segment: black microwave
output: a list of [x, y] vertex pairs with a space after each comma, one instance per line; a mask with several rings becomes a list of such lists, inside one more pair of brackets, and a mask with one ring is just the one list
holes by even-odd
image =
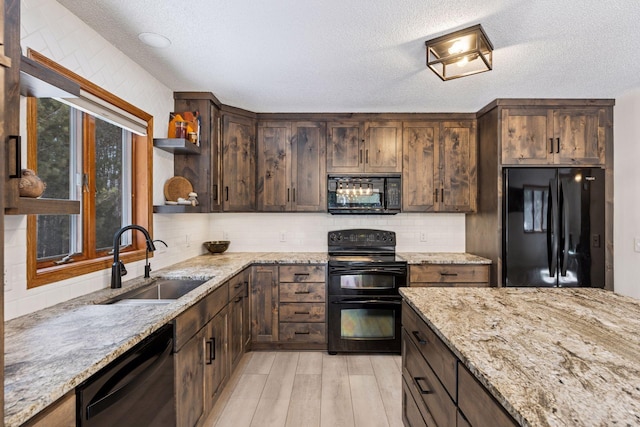
[[327, 201], [329, 214], [396, 214], [401, 212], [401, 196], [402, 192], [400, 175], [381, 176], [369, 175], [328, 175], [328, 194]]

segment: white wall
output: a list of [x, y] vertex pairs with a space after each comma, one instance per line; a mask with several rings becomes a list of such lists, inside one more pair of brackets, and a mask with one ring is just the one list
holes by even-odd
[[[369, 216], [365, 215], [345, 216], [322, 213], [248, 213], [222, 214], [211, 214], [210, 235], [211, 240], [231, 240], [229, 251], [238, 252], [246, 251], [297, 252], [327, 252], [327, 231], [351, 228], [370, 228], [395, 231], [397, 240], [397, 251], [428, 252], [465, 252], [465, 214], [413, 214], [405, 213], [387, 216], [381, 215]], [[285, 242], [281, 241], [283, 234]]]
[[640, 88], [636, 88], [617, 98], [614, 110], [614, 257], [614, 290], [618, 293], [634, 297], [640, 299], [640, 252], [634, 251], [634, 239], [640, 237]]
[[[154, 137], [166, 137], [167, 129], [164, 120], [173, 109], [173, 92], [130, 59], [54, 0], [21, 0], [21, 46], [24, 54], [31, 48], [143, 110], [155, 117]], [[9, 319], [109, 286], [110, 270], [101, 271], [29, 290], [26, 287], [26, 216], [5, 216], [5, 318]], [[208, 233], [209, 220], [206, 215], [154, 215], [153, 237], [168, 242], [169, 249], [161, 248], [152, 259], [152, 268], [156, 269], [202, 253], [201, 244], [186, 244], [186, 236], [198, 236]], [[159, 183], [154, 186], [153, 197], [155, 203], [163, 203], [162, 184], [173, 175], [173, 156], [155, 148], [154, 153], [154, 182]], [[143, 261], [126, 265], [130, 273], [125, 279], [143, 275]], [[21, 119], [23, 141], [26, 141], [24, 115]]]

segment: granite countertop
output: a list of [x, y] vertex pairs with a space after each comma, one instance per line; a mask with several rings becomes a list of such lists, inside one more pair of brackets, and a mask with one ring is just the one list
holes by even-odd
[[[100, 305], [100, 303], [132, 289], [146, 285], [153, 279], [136, 278], [125, 282], [122, 289], [105, 289], [5, 322], [5, 426], [18, 426], [51, 404], [146, 337], [196, 303], [250, 264], [307, 263], [327, 263], [328, 253], [255, 253], [205, 254], [153, 272], [154, 277], [206, 279], [205, 283], [182, 297], [166, 305]], [[410, 264], [431, 263], [490, 263], [490, 261], [470, 254], [456, 253], [397, 253]]]
[[525, 426], [640, 426], [640, 301], [600, 289], [498, 288], [405, 288], [400, 291], [405, 299], [435, 331], [456, 355], [518, 422]]

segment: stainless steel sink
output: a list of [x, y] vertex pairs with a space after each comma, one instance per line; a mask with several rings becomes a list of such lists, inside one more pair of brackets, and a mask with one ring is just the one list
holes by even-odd
[[127, 292], [104, 302], [101, 304], [165, 304], [177, 299], [191, 291], [207, 281], [202, 279], [169, 279], [159, 278], [149, 285]]

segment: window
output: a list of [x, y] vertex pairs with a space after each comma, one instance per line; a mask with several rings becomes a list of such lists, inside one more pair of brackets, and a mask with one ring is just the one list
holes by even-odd
[[[150, 137], [138, 135], [109, 120], [108, 115], [93, 112], [85, 108], [75, 108], [72, 103], [50, 98], [29, 98], [27, 110], [28, 167], [35, 170], [47, 185], [43, 198], [78, 200], [82, 203], [79, 215], [30, 215], [27, 222], [28, 244], [28, 288], [111, 267], [114, 233], [123, 226], [134, 223], [141, 225], [150, 230], [151, 221], [150, 164], [152, 143]], [[151, 117], [111, 95], [103, 96], [105, 92], [60, 66], [56, 71], [79, 82], [82, 89], [113, 105], [150, 123]], [[121, 237], [121, 258], [124, 262], [144, 259], [146, 246], [142, 237], [128, 232]], [[152, 133], [148, 124], [147, 133]]]

